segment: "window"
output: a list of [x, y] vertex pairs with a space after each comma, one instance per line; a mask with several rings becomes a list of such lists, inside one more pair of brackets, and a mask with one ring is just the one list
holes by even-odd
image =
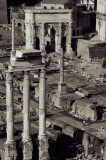
[[44, 9], [47, 9], [46, 5], [45, 7], [44, 5]]
[[51, 9], [54, 9], [54, 7], [51, 7]]

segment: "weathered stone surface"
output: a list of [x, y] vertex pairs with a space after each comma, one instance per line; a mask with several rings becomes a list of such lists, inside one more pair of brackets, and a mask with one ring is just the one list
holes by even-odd
[[89, 102], [89, 99], [82, 99], [80, 100], [76, 100], [74, 104], [72, 106], [72, 111], [69, 113], [77, 114], [80, 118], [84, 118], [89, 119], [94, 121], [98, 119], [97, 118], [96, 111], [92, 109], [95, 108], [95, 104]]
[[43, 137], [39, 137], [39, 160], [49, 160], [48, 147], [49, 147], [48, 144], [48, 140], [46, 136], [41, 136]]
[[32, 158], [32, 153], [33, 149], [32, 142], [31, 140], [29, 141], [23, 142], [23, 159], [26, 160], [31, 160]]
[[13, 143], [7, 144], [5, 142], [5, 146], [3, 147], [5, 147], [5, 151], [4, 154], [5, 160], [12, 160], [12, 159], [16, 160], [17, 159], [17, 155], [16, 146], [15, 142], [11, 142]]

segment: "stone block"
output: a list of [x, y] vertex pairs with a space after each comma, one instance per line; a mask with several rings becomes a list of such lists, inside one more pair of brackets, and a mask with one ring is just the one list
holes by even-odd
[[89, 119], [93, 121], [96, 121], [97, 119], [97, 114], [95, 108], [95, 104], [89, 102], [89, 99], [79, 99], [81, 100], [76, 100], [74, 104], [72, 106], [72, 112], [73, 114], [77, 114], [80, 118], [84, 118]]

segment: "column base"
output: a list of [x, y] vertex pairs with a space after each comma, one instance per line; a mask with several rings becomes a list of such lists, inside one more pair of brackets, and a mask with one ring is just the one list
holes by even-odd
[[39, 136], [39, 160], [49, 160], [49, 155], [48, 150], [49, 146], [48, 143], [48, 139], [46, 135], [42, 136]]
[[32, 140], [28, 140], [30, 141], [23, 141], [23, 160], [32, 160], [32, 153], [33, 149]]
[[59, 82], [58, 85], [58, 93], [62, 94], [67, 93], [67, 88], [66, 83], [62, 82]]
[[4, 150], [5, 148], [4, 155], [4, 159], [7, 160], [16, 160], [17, 158], [16, 144], [15, 142], [10, 142], [12, 143], [5, 143]]

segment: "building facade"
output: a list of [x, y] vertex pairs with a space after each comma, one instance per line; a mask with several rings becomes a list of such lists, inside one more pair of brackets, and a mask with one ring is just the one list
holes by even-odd
[[98, 0], [97, 3], [97, 7], [96, 22], [96, 29], [98, 32], [98, 33], [100, 40], [101, 40], [106, 42], [106, 0]]

